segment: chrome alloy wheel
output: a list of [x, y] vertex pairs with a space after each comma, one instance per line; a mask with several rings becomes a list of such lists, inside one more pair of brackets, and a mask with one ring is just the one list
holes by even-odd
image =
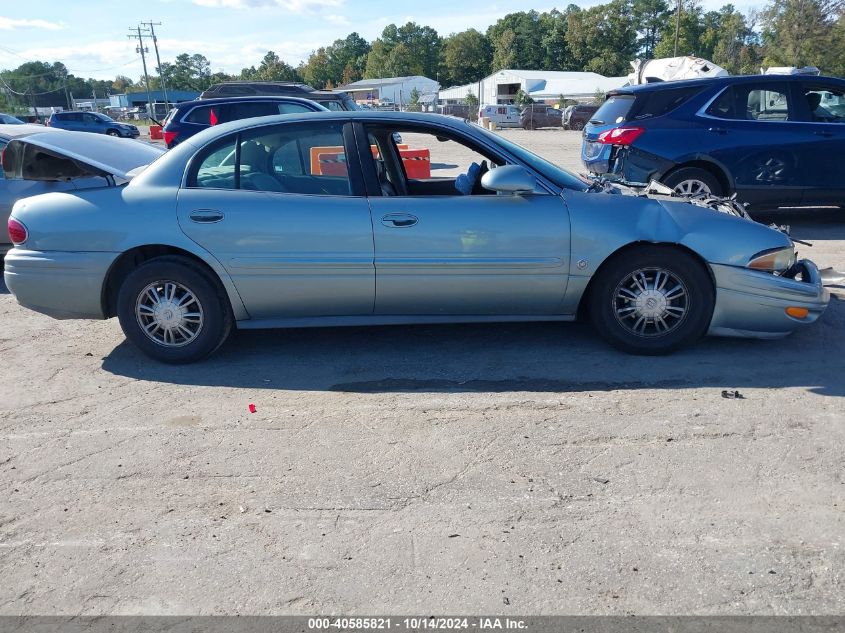
[[678, 194], [691, 196], [703, 194], [712, 194], [710, 187], [703, 181], [696, 179], [686, 179], [676, 184], [673, 191]]
[[627, 331], [637, 336], [649, 338], [663, 336], [677, 329], [687, 316], [689, 305], [689, 297], [687, 289], [683, 281], [669, 271], [659, 268], [648, 268], [635, 271], [626, 277], [617, 285], [613, 295], [613, 308], [617, 322]]
[[156, 281], [145, 287], [138, 296], [135, 309], [137, 322], [146, 336], [157, 344], [166, 347], [183, 347], [195, 340], [203, 328], [204, 318], [203, 308], [195, 294], [188, 287], [173, 281]]

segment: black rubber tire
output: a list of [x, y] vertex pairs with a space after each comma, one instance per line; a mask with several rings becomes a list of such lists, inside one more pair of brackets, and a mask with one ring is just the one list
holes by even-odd
[[663, 179], [662, 183], [674, 189], [676, 185], [686, 180], [698, 180], [707, 185], [712, 195], [717, 196], [723, 196], [725, 193], [722, 186], [716, 177], [710, 171], [695, 167], [684, 167], [671, 173]]
[[[714, 287], [709, 273], [701, 262], [688, 253], [669, 247], [645, 246], [632, 250], [625, 251], [603, 265], [591, 283], [589, 302], [590, 317], [598, 333], [614, 347], [630, 354], [647, 355], [658, 355], [667, 354], [697, 341], [707, 332], [713, 313], [715, 302]], [[641, 337], [629, 332], [619, 324], [614, 313], [614, 294], [618, 285], [629, 275], [639, 269], [661, 268], [678, 277], [686, 286], [688, 303], [686, 316], [676, 328], [663, 335], [651, 337]]]
[[[184, 364], [199, 361], [216, 351], [226, 340], [233, 327], [233, 318], [230, 305], [224, 290], [203, 268], [186, 258], [175, 256], [154, 258], [131, 272], [122, 283], [117, 297], [117, 315], [126, 338], [149, 357], [161, 362], [171, 364]], [[139, 294], [146, 286], [159, 280], [177, 282], [188, 288], [196, 296], [203, 308], [204, 318], [202, 329], [196, 339], [183, 347], [165, 347], [154, 342], [145, 335], [135, 317], [135, 305]]]
[[119, 137], [121, 136], [118, 130], [111, 129], [106, 132], [107, 135], [114, 137]]
[[570, 129], [576, 131], [580, 131], [584, 129], [585, 124], [580, 122], [576, 122], [576, 123], [570, 125]]

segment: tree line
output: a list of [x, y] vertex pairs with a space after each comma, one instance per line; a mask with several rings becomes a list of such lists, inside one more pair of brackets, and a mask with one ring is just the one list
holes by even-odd
[[[159, 70], [169, 89], [201, 91], [215, 82], [231, 80], [303, 81], [317, 88], [333, 88], [361, 79], [396, 76], [422, 75], [435, 79], [444, 87], [474, 82], [502, 68], [596, 72], [610, 77], [629, 74], [631, 60], [674, 56], [676, 33], [675, 9], [664, 0], [614, 0], [585, 9], [571, 4], [562, 11], [524, 11], [507, 14], [484, 32], [470, 29], [443, 37], [433, 28], [412, 22], [399, 26], [390, 23], [372, 43], [355, 32], [313, 52], [295, 68], [270, 50], [259, 63], [234, 74], [211, 71], [211, 63], [203, 54], [182, 53], [149, 76], [152, 90], [160, 88]], [[827, 75], [845, 76], [845, 18], [842, 0], [771, 0], [762, 10], [743, 15], [730, 3], [715, 11], [703, 11], [699, 0], [681, 0], [681, 14], [677, 40], [677, 54], [705, 57], [735, 74], [758, 73], [761, 66], [817, 66]], [[118, 75], [112, 82], [74, 77], [62, 63], [28, 62], [15, 69], [0, 72], [0, 101], [30, 105], [65, 105], [69, 92], [75, 97], [146, 90], [145, 82]]]

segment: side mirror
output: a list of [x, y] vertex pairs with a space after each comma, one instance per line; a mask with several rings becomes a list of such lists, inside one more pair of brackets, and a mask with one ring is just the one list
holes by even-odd
[[481, 181], [481, 185], [485, 188], [496, 192], [502, 194], [508, 193], [514, 195], [533, 193], [537, 185], [536, 179], [522, 167], [517, 165], [504, 165], [491, 170], [485, 173]]

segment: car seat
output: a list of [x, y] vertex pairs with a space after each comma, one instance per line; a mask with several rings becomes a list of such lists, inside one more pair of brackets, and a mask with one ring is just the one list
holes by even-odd
[[377, 175], [382, 194], [382, 196], [389, 197], [397, 195], [395, 187], [389, 181], [387, 178], [386, 172], [383, 161], [379, 159], [375, 159], [374, 161], [376, 168]]

